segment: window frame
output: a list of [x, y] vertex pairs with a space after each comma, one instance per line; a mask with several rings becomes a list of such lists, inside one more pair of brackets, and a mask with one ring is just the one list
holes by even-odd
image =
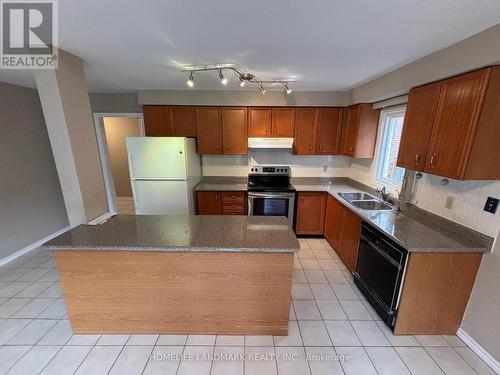
[[[406, 113], [406, 104], [382, 109], [380, 116], [376, 147], [374, 158], [374, 162], [372, 174], [372, 182], [375, 186], [380, 188], [385, 186], [389, 192], [394, 193], [396, 190], [401, 191], [402, 184], [395, 183], [394, 181], [378, 179], [379, 172], [381, 167], [382, 159], [385, 155], [387, 142], [386, 135], [387, 137], [388, 118], [397, 114], [403, 113], [403, 120]], [[404, 169], [402, 167], [397, 167]]]

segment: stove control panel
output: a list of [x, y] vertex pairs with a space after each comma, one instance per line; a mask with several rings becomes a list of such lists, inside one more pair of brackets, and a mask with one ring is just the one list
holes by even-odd
[[291, 175], [291, 171], [289, 166], [277, 166], [261, 165], [255, 166], [257, 165], [251, 165], [253, 166], [249, 166], [249, 175], [253, 174], [268, 175], [282, 175], [289, 176]]

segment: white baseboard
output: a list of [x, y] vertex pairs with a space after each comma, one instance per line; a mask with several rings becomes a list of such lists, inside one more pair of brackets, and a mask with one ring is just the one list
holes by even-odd
[[0, 259], [0, 266], [6, 265], [6, 264], [11, 262], [17, 258], [33, 250], [38, 248], [45, 243], [50, 240], [68, 231], [72, 227], [68, 226], [63, 228], [52, 234], [45, 237], [34, 243], [29, 245], [5, 258]]
[[478, 343], [467, 333], [460, 327], [457, 332], [457, 336], [475, 353], [490, 367], [498, 374], [500, 374], [500, 362], [498, 361], [492, 356]]

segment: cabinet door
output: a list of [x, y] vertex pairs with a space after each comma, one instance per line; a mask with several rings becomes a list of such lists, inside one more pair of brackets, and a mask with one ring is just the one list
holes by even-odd
[[223, 150], [223, 154], [242, 155], [247, 154], [247, 111], [246, 107], [231, 108], [227, 107], [222, 109], [222, 130]]
[[248, 129], [248, 137], [269, 137], [271, 133], [271, 108], [248, 108], [248, 122], [249, 120]]
[[328, 241], [335, 249], [338, 253], [340, 246], [340, 240], [342, 231], [343, 221], [343, 212], [344, 208], [336, 199], [329, 195], [328, 194], [326, 208], [325, 219], [324, 236]]
[[174, 136], [187, 137], [196, 137], [196, 108], [188, 106], [171, 106], [170, 109], [170, 115], [172, 135]]
[[158, 106], [144, 105], [143, 109], [145, 132], [146, 136], [171, 136], [170, 114], [168, 106]]
[[222, 154], [222, 129], [220, 108], [216, 107], [198, 107], [196, 110], [197, 138], [197, 150], [199, 154], [204, 154], [213, 155]]
[[294, 136], [295, 118], [295, 108], [272, 108], [272, 120], [271, 137], [285, 137], [290, 138]]
[[321, 154], [334, 155], [339, 153], [339, 148], [341, 131], [342, 121], [342, 108], [319, 108], [319, 115], [317, 139], [316, 153]]
[[355, 105], [347, 108], [346, 112], [345, 135], [345, 146], [344, 155], [347, 156], [353, 157], [355, 156], [357, 136], [358, 130], [359, 120], [361, 112], [361, 105]]
[[221, 192], [198, 192], [198, 215], [222, 215], [222, 203]]
[[343, 260], [346, 266], [350, 271], [354, 271], [358, 252], [358, 248], [359, 244], [361, 227], [361, 219], [356, 215], [349, 210], [344, 208], [344, 219], [341, 238], [340, 246]]
[[326, 203], [326, 193], [320, 192], [300, 192], [298, 195], [297, 209], [296, 230], [296, 234], [315, 234], [319, 235], [323, 234]]
[[480, 70], [442, 81], [442, 85], [428, 153], [424, 170], [429, 173], [454, 178], [459, 178], [463, 175], [475, 132], [490, 73], [490, 70]]
[[397, 165], [403, 167], [419, 171], [423, 171], [426, 158], [428, 145], [431, 137], [432, 127], [439, 96], [441, 86], [441, 82], [431, 84], [419, 87], [410, 90], [401, 139], [398, 156]]
[[311, 155], [315, 154], [316, 140], [317, 118], [318, 110], [314, 108], [302, 108], [296, 110], [296, 118], [294, 142], [294, 153], [300, 155]]

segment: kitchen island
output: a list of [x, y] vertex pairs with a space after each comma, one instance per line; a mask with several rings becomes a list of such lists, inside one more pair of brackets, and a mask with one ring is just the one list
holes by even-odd
[[73, 333], [127, 333], [287, 335], [294, 253], [299, 251], [299, 244], [287, 219], [282, 217], [230, 216], [177, 216], [119, 215], [102, 224], [95, 226], [81, 225], [47, 243], [44, 247], [53, 250]]

